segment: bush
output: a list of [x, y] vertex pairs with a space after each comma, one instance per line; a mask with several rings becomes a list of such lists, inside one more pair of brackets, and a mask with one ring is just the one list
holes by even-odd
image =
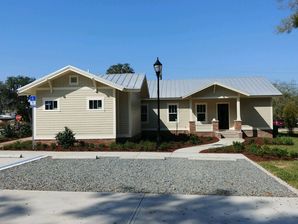
[[51, 147], [52, 150], [55, 150], [56, 148], [56, 143], [51, 143], [50, 147]]
[[296, 125], [297, 123], [298, 111], [298, 107], [294, 101], [289, 101], [285, 106], [283, 110], [283, 115], [286, 127], [289, 129], [290, 133], [291, 133], [293, 129]]
[[273, 148], [271, 148], [270, 155], [279, 157], [279, 158], [283, 157], [287, 157], [288, 153], [287, 150], [281, 148], [275, 147]]
[[241, 142], [235, 141], [233, 141], [233, 148], [235, 152], [239, 153], [243, 152], [245, 147], [244, 146]]
[[251, 144], [248, 149], [250, 153], [255, 154], [253, 155], [263, 156], [268, 149], [269, 147], [268, 148], [266, 147], [262, 148], [261, 146], [255, 144]]
[[293, 158], [298, 158], [298, 152], [291, 151], [289, 154], [290, 157]]
[[7, 138], [12, 138], [17, 137], [17, 134], [15, 128], [11, 125], [9, 124], [5, 126], [1, 132], [2, 135]]
[[272, 140], [268, 138], [264, 138], [264, 144], [269, 144], [273, 141]]
[[105, 144], [101, 143], [98, 145], [98, 147], [100, 150], [104, 150], [105, 148]]
[[94, 143], [90, 143], [89, 146], [89, 148], [95, 148], [95, 144]]
[[80, 141], [78, 142], [79, 144], [78, 143], [79, 146], [84, 148], [86, 144], [84, 141]]
[[164, 142], [160, 144], [158, 149], [161, 150], [165, 150], [171, 148], [171, 144], [167, 142]]
[[202, 142], [202, 140], [196, 135], [190, 135], [189, 140], [191, 143], [195, 145], [203, 143]]
[[65, 130], [61, 132], [60, 132], [56, 135], [56, 139], [59, 146], [60, 145], [65, 149], [67, 149], [73, 146], [74, 146], [75, 140], [76, 142], [75, 135], [72, 131], [72, 130], [67, 127], [65, 127]]
[[141, 141], [139, 144], [140, 149], [146, 151], [155, 151], [157, 146], [155, 142], [147, 141]]
[[18, 137], [22, 138], [31, 136], [32, 134], [32, 132], [31, 125], [27, 123], [22, 123], [24, 124], [20, 124], [19, 127], [18, 131], [17, 132]]
[[294, 140], [293, 142], [292, 138], [288, 137], [278, 137], [272, 140], [272, 144], [277, 145], [294, 145]]
[[213, 140], [213, 137], [209, 137], [211, 136], [207, 137], [206, 141], [207, 140], [209, 142]]
[[137, 144], [133, 142], [127, 141], [123, 144], [123, 148], [127, 150], [132, 149], [133, 149], [137, 148]]
[[122, 149], [122, 145], [120, 144], [115, 143], [117, 142], [112, 142], [109, 146], [110, 149], [113, 150], [121, 150]]

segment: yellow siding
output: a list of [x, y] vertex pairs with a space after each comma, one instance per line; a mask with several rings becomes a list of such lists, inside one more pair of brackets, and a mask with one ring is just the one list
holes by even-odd
[[[189, 117], [190, 119], [189, 101], [187, 100], [176, 101], [172, 101], [168, 100], [170, 101], [161, 101], [160, 104], [161, 129], [168, 130], [189, 130]], [[155, 130], [157, 126], [157, 104], [155, 100], [154, 101], [148, 100], [149, 101], [144, 101], [141, 103], [148, 104], [149, 122], [145, 123], [142, 124], [142, 129], [145, 130]], [[169, 122], [168, 119], [168, 104], [172, 104], [171, 103], [175, 104], [179, 104], [178, 107], [178, 122]]]
[[[97, 94], [91, 87], [84, 87], [74, 90], [55, 90], [52, 94], [47, 90], [41, 90], [37, 91], [36, 127], [37, 138], [44, 139], [51, 139], [66, 126], [73, 130], [76, 134], [76, 138], [82, 139], [87, 138], [113, 138], [114, 121], [113, 102], [114, 102], [113, 89], [100, 89]], [[87, 110], [87, 97], [103, 97], [104, 101], [104, 110], [100, 111]], [[59, 111], [44, 111], [43, 98], [53, 98], [58, 99], [60, 108]]]
[[243, 125], [248, 125], [255, 128], [259, 128], [261, 129], [268, 128], [272, 128], [273, 123], [272, 118], [272, 113], [271, 98], [241, 98], [240, 105], [241, 103], [241, 116]]
[[140, 93], [136, 93], [132, 92], [131, 94], [130, 92], [130, 103], [131, 107], [130, 111], [131, 115], [130, 117], [131, 123], [131, 137], [135, 136], [141, 133], [141, 106]]
[[122, 137], [127, 137], [129, 134], [129, 110], [128, 93], [126, 92], [117, 91], [117, 136]]

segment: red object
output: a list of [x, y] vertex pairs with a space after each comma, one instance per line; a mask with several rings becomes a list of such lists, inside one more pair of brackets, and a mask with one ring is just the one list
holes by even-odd
[[23, 118], [22, 117], [21, 115], [16, 115], [15, 119], [17, 120], [15, 121], [19, 121]]
[[273, 125], [278, 127], [283, 128], [285, 127], [285, 122], [282, 120], [274, 120], [273, 123]]

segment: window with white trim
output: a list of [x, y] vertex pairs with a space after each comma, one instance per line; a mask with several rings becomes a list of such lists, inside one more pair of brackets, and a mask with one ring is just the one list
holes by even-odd
[[206, 122], [207, 118], [206, 115], [207, 107], [206, 109], [206, 104], [197, 104], [196, 107], [197, 117], [197, 121], [204, 122]]
[[78, 85], [78, 75], [70, 75], [69, 78], [69, 84], [72, 85]]
[[174, 122], [178, 121], [178, 105], [176, 104], [169, 104], [168, 107], [168, 121], [170, 122]]
[[44, 100], [44, 109], [47, 110], [58, 110], [58, 101], [56, 100]]
[[88, 109], [89, 107], [89, 110], [99, 110], [103, 109], [103, 100], [101, 99], [90, 99], [89, 102], [88, 106], [89, 105]]
[[142, 106], [141, 104], [141, 122], [148, 122], [148, 105], [147, 104], [143, 104]]

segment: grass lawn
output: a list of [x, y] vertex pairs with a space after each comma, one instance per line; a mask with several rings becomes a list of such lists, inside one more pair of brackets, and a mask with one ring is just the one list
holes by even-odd
[[269, 161], [259, 162], [259, 164], [273, 174], [285, 181], [292, 186], [298, 189], [298, 161], [289, 161], [282, 160], [278, 161]]

